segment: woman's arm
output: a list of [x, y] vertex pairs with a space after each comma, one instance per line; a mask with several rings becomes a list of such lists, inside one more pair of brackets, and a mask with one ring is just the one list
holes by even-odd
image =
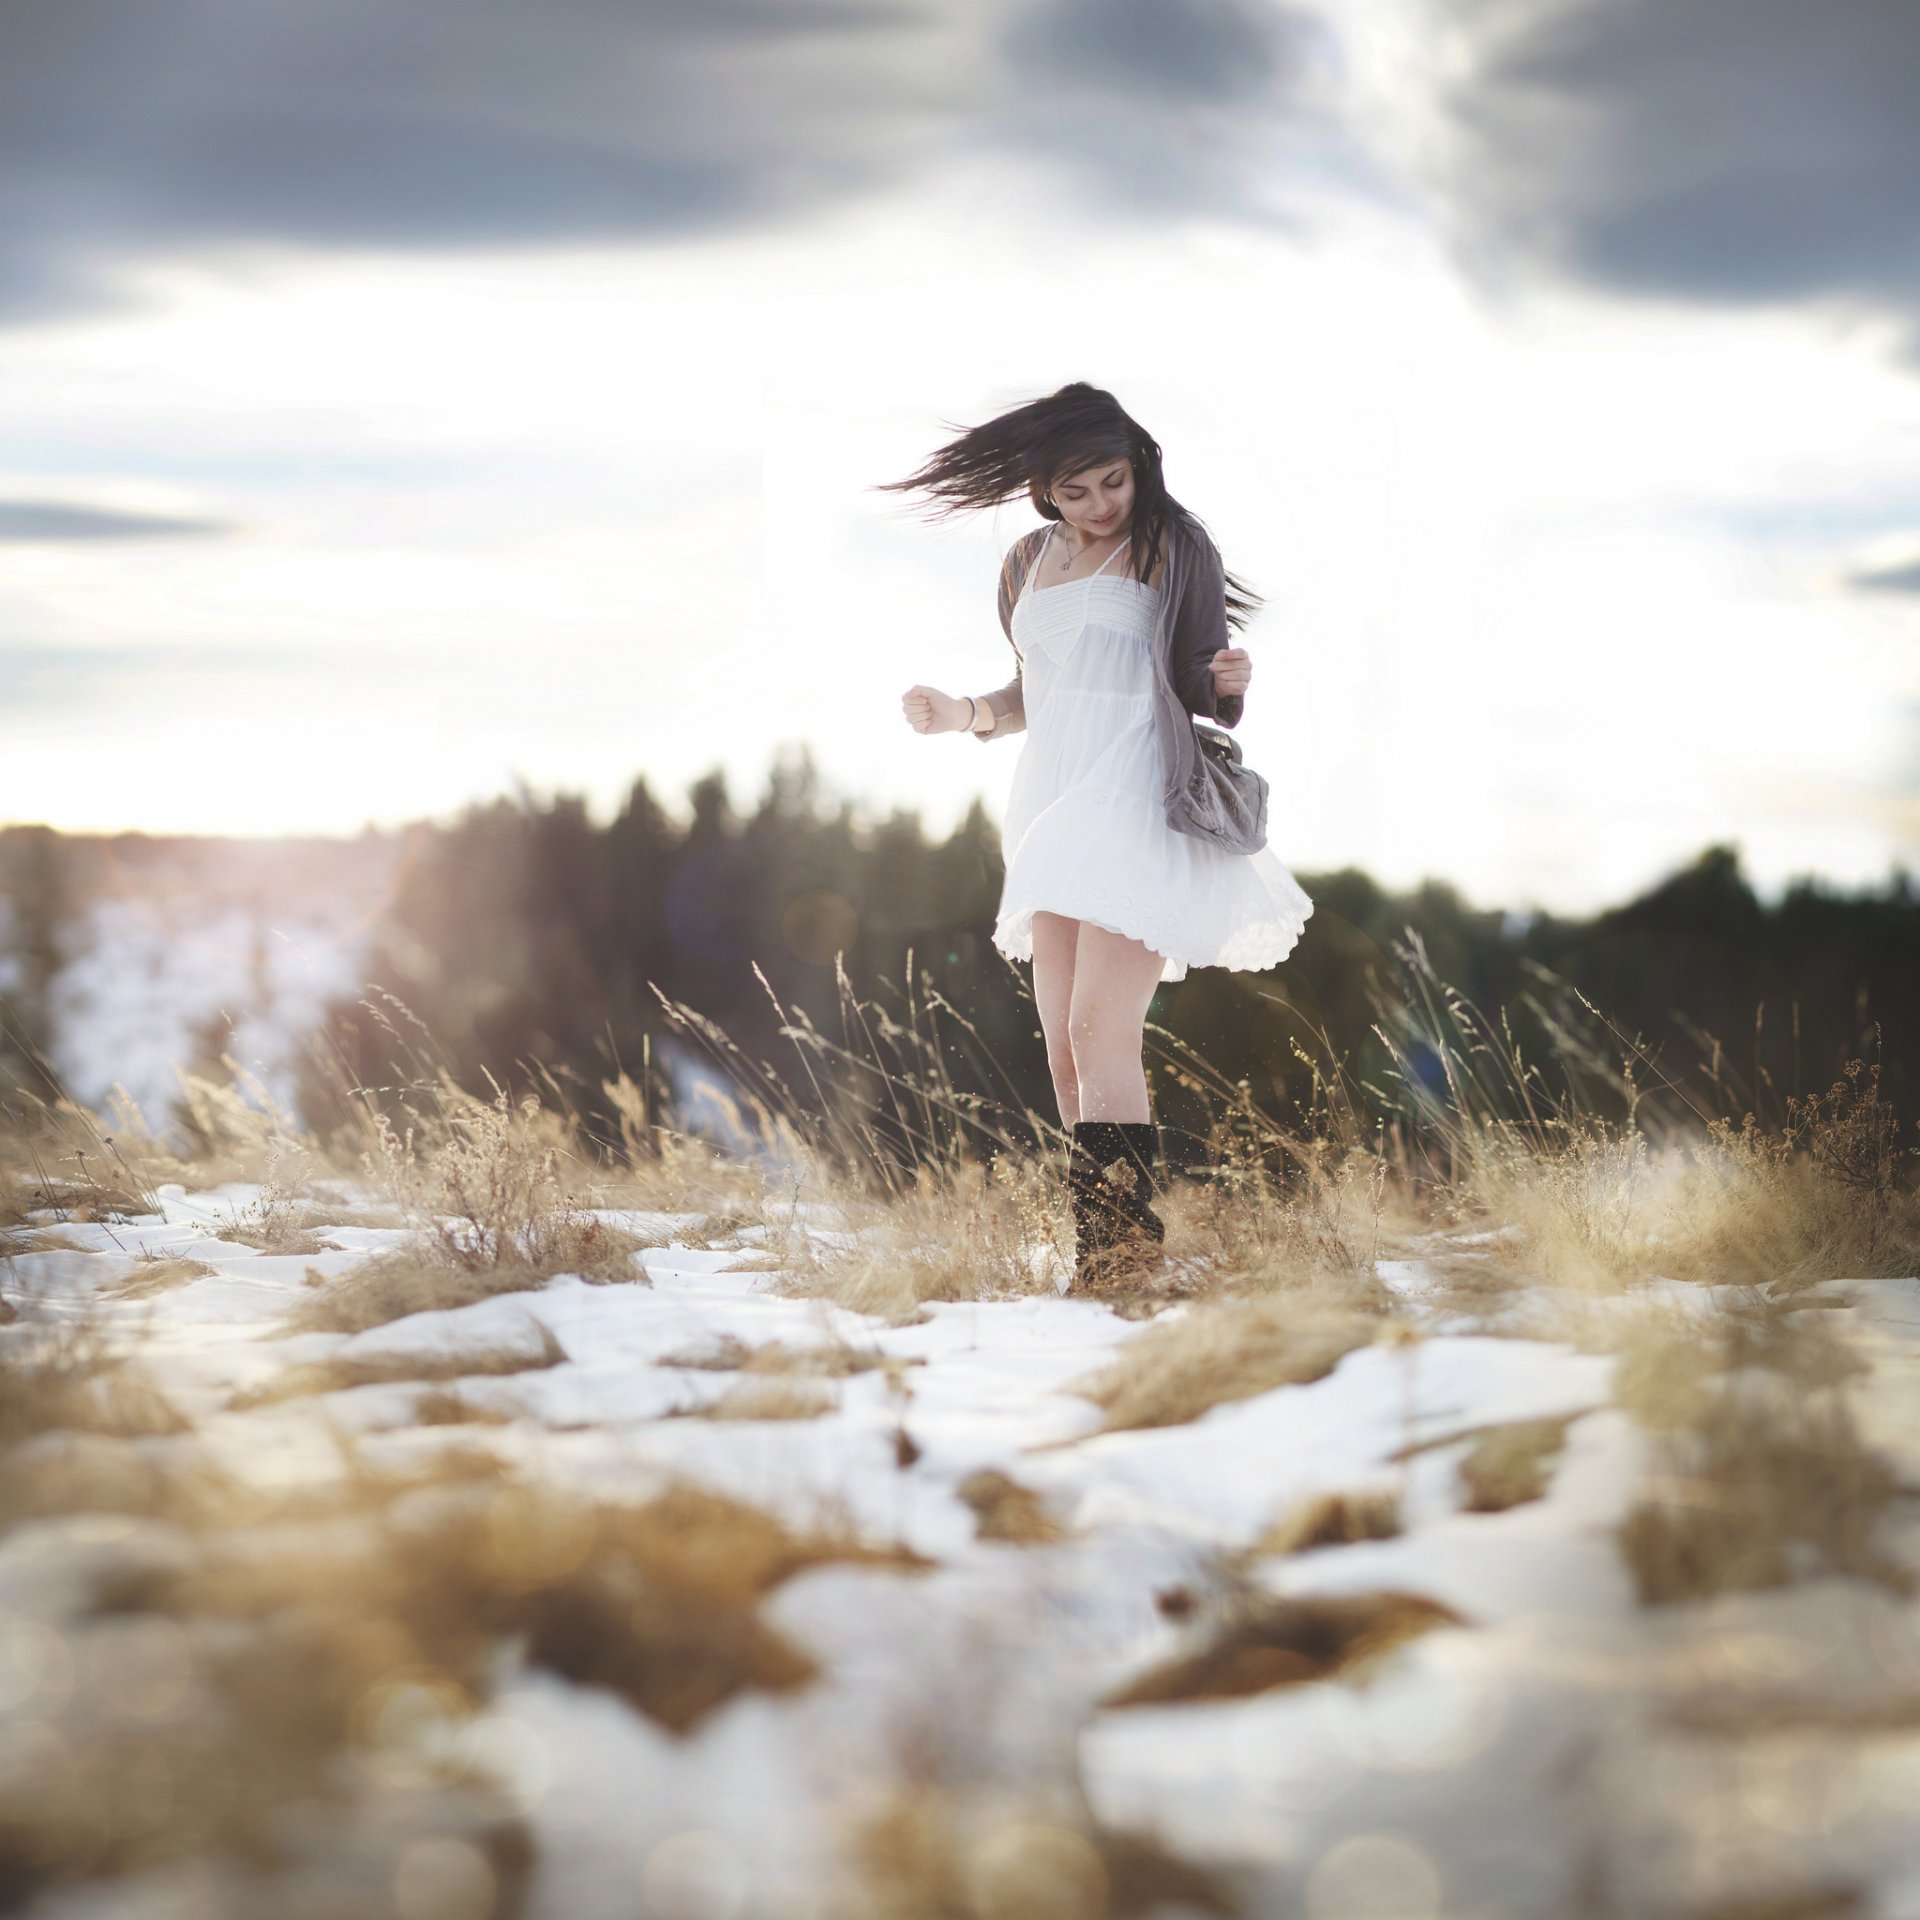
[[990, 713], [992, 717], [991, 724], [984, 724], [976, 730], [976, 737], [985, 740], [999, 738], [1024, 730], [1026, 725], [1022, 676], [1017, 670], [1014, 678], [1004, 686], [978, 698], [983, 717]]
[[[1028, 572], [1050, 530], [1045, 527], [1033, 530], [1013, 542], [1004, 554], [997, 595], [997, 612], [1006, 637], [1018, 659], [1018, 648], [1013, 639], [1012, 614]], [[1026, 730], [1022, 669], [1017, 665], [1012, 680], [980, 698], [982, 709], [992, 714], [991, 724], [978, 728], [976, 736], [983, 740], [995, 739]]]
[[[1198, 529], [1185, 541], [1180, 598], [1175, 611], [1170, 650], [1170, 665], [1175, 688], [1188, 712], [1233, 729], [1244, 713], [1244, 687], [1252, 669], [1244, 650], [1234, 647], [1226, 616], [1224, 563], [1215, 543]], [[1228, 692], [1220, 688], [1237, 684], [1240, 690]], [[1224, 652], [1228, 656], [1216, 665], [1215, 656]]]

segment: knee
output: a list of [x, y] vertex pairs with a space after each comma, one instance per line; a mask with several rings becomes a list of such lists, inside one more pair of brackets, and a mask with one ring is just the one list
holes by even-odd
[[1075, 1060], [1070, 1040], [1063, 1034], [1057, 1039], [1050, 1039], [1047, 1048], [1047, 1064], [1056, 1086], [1071, 1086], [1076, 1080]]

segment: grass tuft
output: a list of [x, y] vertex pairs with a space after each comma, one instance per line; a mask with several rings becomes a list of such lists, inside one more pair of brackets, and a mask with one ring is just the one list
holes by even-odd
[[263, 1385], [236, 1395], [231, 1403], [235, 1411], [367, 1385], [401, 1382], [444, 1382], [476, 1377], [497, 1377], [565, 1365], [570, 1357], [546, 1323], [529, 1316], [530, 1338], [519, 1342], [437, 1348], [417, 1347], [392, 1351], [337, 1355], [318, 1363], [292, 1367]]
[[783, 1376], [747, 1377], [729, 1386], [716, 1400], [686, 1410], [688, 1416], [716, 1420], [796, 1420], [817, 1418], [837, 1410], [838, 1397], [830, 1387], [811, 1379]]
[[1306, 1295], [1272, 1294], [1199, 1305], [1150, 1325], [1124, 1345], [1105, 1367], [1066, 1388], [1097, 1403], [1106, 1413], [1103, 1430], [1168, 1426], [1198, 1419], [1218, 1405], [1325, 1377], [1347, 1353], [1375, 1341], [1384, 1323], [1337, 1301]]
[[1401, 1501], [1394, 1488], [1368, 1488], [1359, 1490], [1322, 1492], [1297, 1504], [1270, 1526], [1247, 1550], [1248, 1557], [1289, 1554], [1324, 1547], [1397, 1537], [1402, 1531]]
[[1201, 1650], [1158, 1665], [1106, 1697], [1103, 1706], [1122, 1707], [1237, 1698], [1335, 1677], [1360, 1678], [1379, 1658], [1404, 1643], [1437, 1627], [1462, 1624], [1461, 1616], [1443, 1604], [1415, 1594], [1389, 1590], [1369, 1593], [1283, 1597], [1263, 1595], [1246, 1599]]
[[982, 1540], [1024, 1545], [1052, 1543], [1066, 1537], [1066, 1528], [1049, 1512], [1040, 1495], [998, 1469], [981, 1469], [962, 1479], [955, 1493], [975, 1514], [976, 1536]]
[[1463, 1508], [1473, 1512], [1499, 1512], [1544, 1497], [1553, 1467], [1564, 1447], [1568, 1429], [1578, 1414], [1503, 1423], [1480, 1431], [1459, 1464], [1459, 1476], [1465, 1494]]

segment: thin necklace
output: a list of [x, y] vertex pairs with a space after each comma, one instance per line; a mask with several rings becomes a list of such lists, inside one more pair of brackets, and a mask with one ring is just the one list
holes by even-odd
[[[1078, 552], [1086, 551], [1084, 547], [1076, 551], [1063, 539], [1064, 552], [1062, 566], [1063, 573], [1067, 571], [1074, 559], [1078, 557]], [[1117, 552], [1118, 544], [1124, 544], [1125, 538], [1130, 537], [1130, 527], [1113, 550]]]

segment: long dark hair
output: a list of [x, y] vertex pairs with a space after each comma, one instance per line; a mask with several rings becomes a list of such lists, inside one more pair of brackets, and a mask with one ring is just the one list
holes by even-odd
[[[880, 484], [875, 491], [928, 493], [939, 503], [927, 518], [936, 521], [963, 510], [990, 508], [1025, 492], [1037, 513], [1052, 520], [1065, 518], [1045, 497], [1055, 481], [1121, 458], [1129, 459], [1134, 475], [1133, 538], [1126, 568], [1136, 577], [1147, 581], [1161, 554], [1163, 541], [1175, 526], [1210, 537], [1199, 518], [1166, 491], [1159, 443], [1121, 407], [1110, 392], [1079, 380], [968, 429], [946, 421], [960, 436], [937, 449], [916, 472], [901, 480]], [[1265, 601], [1223, 566], [1227, 622], [1241, 629]]]

